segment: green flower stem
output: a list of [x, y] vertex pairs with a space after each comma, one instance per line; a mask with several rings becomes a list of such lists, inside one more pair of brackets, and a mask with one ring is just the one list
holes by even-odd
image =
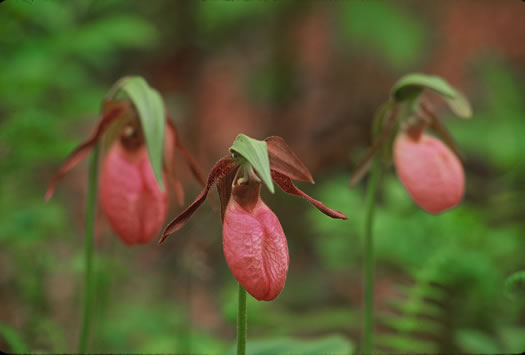
[[93, 267], [93, 252], [94, 236], [95, 214], [97, 202], [98, 165], [99, 149], [98, 143], [93, 150], [91, 156], [89, 169], [88, 196], [85, 219], [84, 250], [85, 261], [84, 282], [84, 302], [82, 320], [82, 326], [78, 350], [79, 353], [86, 353], [89, 338], [89, 334], [93, 312], [93, 305], [95, 290]]
[[246, 355], [246, 346], [247, 324], [247, 314], [246, 293], [245, 289], [239, 284], [238, 301], [237, 327], [237, 355]]
[[364, 291], [364, 340], [363, 353], [368, 354], [372, 353], [373, 349], [373, 333], [374, 329], [373, 318], [374, 286], [374, 254], [373, 231], [373, 226], [375, 203], [377, 190], [381, 172], [380, 159], [374, 157], [370, 180], [367, 185], [366, 207], [365, 228], [365, 252]]

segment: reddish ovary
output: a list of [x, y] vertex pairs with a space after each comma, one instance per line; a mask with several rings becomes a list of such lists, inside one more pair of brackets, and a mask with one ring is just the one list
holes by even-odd
[[241, 285], [256, 299], [268, 301], [275, 299], [283, 289], [286, 279], [289, 262], [287, 243], [283, 230], [277, 217], [259, 197], [253, 208], [244, 207], [232, 196], [225, 211], [223, 227], [223, 243], [225, 258], [234, 276]]
[[396, 139], [394, 146], [394, 162], [399, 178], [415, 202], [426, 211], [432, 213], [439, 213], [454, 207], [463, 199], [465, 179], [462, 165], [456, 155], [444, 144], [440, 140], [422, 133], [419, 138], [414, 138], [402, 132]]
[[100, 194], [101, 206], [111, 225], [122, 241], [129, 245], [147, 243], [157, 236], [162, 227], [166, 216], [168, 205], [168, 196], [166, 191], [161, 191], [155, 179], [145, 145], [140, 146], [135, 150], [127, 150], [118, 139], [112, 145], [103, 160], [100, 181]]

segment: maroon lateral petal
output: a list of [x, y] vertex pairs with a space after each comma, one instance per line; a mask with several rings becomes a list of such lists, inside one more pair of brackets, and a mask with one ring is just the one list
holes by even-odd
[[289, 177], [294, 180], [304, 181], [314, 183], [314, 181], [309, 171], [302, 162], [286, 143], [283, 138], [276, 136], [272, 136], [265, 139], [268, 151], [271, 169]]
[[219, 180], [230, 173], [232, 169], [238, 168], [238, 164], [229, 156], [227, 156], [218, 161], [212, 169], [209, 174], [205, 188], [201, 192], [193, 202], [180, 214], [167, 225], [159, 242], [159, 245], [171, 234], [183, 227], [195, 212], [202, 204], [205, 200], [211, 187]]
[[397, 109], [395, 106], [390, 112], [386, 122], [380, 135], [373, 143], [372, 147], [368, 150], [366, 154], [360, 162], [354, 173], [351, 178], [349, 184], [350, 189], [357, 184], [366, 174], [370, 168], [372, 159], [375, 155], [380, 149], [386, 141], [393, 128], [393, 124], [395, 120], [397, 113]]
[[175, 167], [175, 145], [176, 135], [173, 124], [172, 126], [168, 120], [167, 122], [165, 135], [164, 140], [163, 163], [163, 168], [166, 174], [176, 196], [176, 201], [179, 206], [184, 206], [184, 191], [181, 182], [178, 180]]
[[232, 169], [222, 178], [217, 182], [216, 186], [218, 193], [220, 201], [221, 209], [221, 221], [224, 221], [224, 216], [227, 206], [229, 202], [232, 191], [232, 187], [233, 181], [238, 170], [238, 169]]
[[184, 204], [184, 190], [182, 185], [180, 181], [174, 176], [169, 177], [168, 175], [168, 180], [170, 181], [174, 191], [176, 199], [178, 205], [181, 206]]
[[437, 133], [438, 136], [442, 138], [444, 142], [448, 145], [460, 160], [463, 158], [456, 143], [449, 131], [447, 129], [441, 122], [434, 112], [430, 108], [425, 102], [421, 106], [424, 113], [430, 117], [431, 122], [430, 127], [433, 131]]
[[129, 106], [122, 103], [111, 107], [104, 111], [102, 116], [95, 130], [88, 139], [77, 147], [69, 156], [60, 168], [58, 172], [51, 181], [46, 192], [45, 199], [47, 201], [53, 196], [56, 185], [62, 178], [63, 176], [79, 163], [88, 156], [91, 150], [97, 143], [101, 136], [114, 120], [118, 118], [128, 110]]
[[184, 146], [181, 141], [178, 135], [177, 130], [174, 124], [171, 120], [169, 116], [167, 116], [167, 124], [174, 134], [175, 138], [175, 146], [182, 154], [191, 172], [194, 177], [202, 186], [206, 186], [206, 182], [203, 175], [201, 170], [193, 157], [189, 152]]
[[299, 189], [294, 185], [289, 177], [276, 171], [272, 169], [271, 172], [273, 181], [279, 185], [283, 191], [293, 195], [305, 198], [307, 200], [319, 210], [328, 216], [333, 218], [346, 220], [347, 216], [343, 213], [339, 211], [329, 208], [319, 201], [314, 199]]

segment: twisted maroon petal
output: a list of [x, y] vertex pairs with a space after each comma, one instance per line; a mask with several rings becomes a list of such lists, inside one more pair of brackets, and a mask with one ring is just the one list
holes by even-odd
[[182, 154], [191, 172], [194, 177], [202, 186], [206, 186], [206, 182], [202, 173], [198, 165], [192, 155], [188, 151], [182, 143], [178, 135], [177, 130], [175, 126], [168, 116], [167, 121], [168, 126], [174, 135], [175, 139], [175, 146]]
[[271, 169], [272, 169], [295, 180], [304, 181], [314, 183], [314, 181], [310, 173], [302, 162], [286, 143], [283, 138], [276, 136], [272, 136], [265, 139], [268, 151]]
[[164, 140], [163, 163], [163, 168], [166, 174], [174, 192], [176, 197], [177, 204], [181, 207], [184, 203], [184, 191], [181, 183], [178, 179], [175, 167], [175, 143], [176, 137], [175, 126], [169, 122], [169, 117], [167, 120]]
[[452, 150], [461, 161], [462, 157], [458, 147], [454, 139], [450, 133], [447, 129], [441, 122], [434, 112], [430, 108], [425, 102], [421, 106], [424, 113], [430, 117], [430, 128], [437, 133]]
[[372, 147], [368, 150], [366, 154], [359, 163], [354, 173], [351, 178], [349, 184], [350, 189], [357, 184], [366, 174], [371, 167], [372, 159], [380, 150], [387, 140], [392, 131], [397, 112], [397, 107], [394, 107], [390, 112], [389, 116], [386, 119], [386, 121], [380, 134], [373, 142]]
[[168, 176], [168, 180], [171, 184], [174, 192], [175, 193], [176, 201], [179, 206], [182, 206], [184, 203], [184, 196], [185, 196], [183, 187], [181, 182], [174, 176]]
[[299, 189], [294, 185], [289, 177], [277, 171], [272, 169], [271, 172], [273, 181], [279, 185], [283, 191], [293, 195], [305, 198], [307, 200], [319, 210], [328, 216], [333, 218], [346, 220], [347, 216], [343, 213], [339, 211], [329, 208], [319, 201], [314, 199]]
[[216, 185], [220, 201], [221, 207], [221, 221], [224, 221], [224, 217], [227, 205], [229, 202], [232, 191], [232, 187], [233, 181], [238, 170], [238, 169], [232, 169], [222, 178], [218, 181]]
[[238, 167], [238, 164], [229, 156], [227, 156], [218, 161], [212, 169], [208, 177], [207, 182], [205, 187], [193, 202], [178, 216], [169, 223], [165, 229], [159, 243], [160, 244], [171, 234], [183, 227], [195, 212], [202, 204], [205, 200], [211, 187], [219, 180], [226, 176], [234, 169]]
[[45, 199], [47, 201], [52, 197], [57, 183], [61, 180], [63, 176], [84, 159], [87, 157], [93, 147], [95, 146], [102, 135], [112, 122], [123, 115], [130, 107], [121, 101], [114, 106], [108, 107], [104, 112], [95, 130], [89, 138], [75, 149], [68, 157], [50, 183], [46, 192]]

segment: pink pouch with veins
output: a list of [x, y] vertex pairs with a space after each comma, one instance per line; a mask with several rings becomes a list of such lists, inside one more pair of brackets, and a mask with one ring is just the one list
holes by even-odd
[[[158, 235], [166, 217], [168, 206], [168, 195], [166, 191], [162, 192], [155, 179], [145, 144], [133, 151], [127, 150], [118, 139], [111, 146], [102, 163], [100, 179], [100, 194], [101, 206], [112, 227], [122, 241], [129, 245], [148, 243]], [[166, 178], [164, 173], [164, 182]]]
[[278, 218], [259, 197], [260, 184], [250, 184], [248, 185], [238, 185], [233, 188], [232, 195], [225, 211], [223, 226], [223, 245], [225, 257], [228, 265], [237, 280], [255, 299], [269, 301], [275, 299], [281, 292], [285, 284], [289, 261], [287, 241]]
[[423, 133], [418, 138], [414, 138], [407, 134], [401, 132], [396, 139], [393, 147], [394, 162], [398, 176], [416, 204], [426, 211], [432, 213], [440, 213], [456, 206], [462, 199], [464, 194], [465, 178], [462, 164], [454, 153], [443, 143], [438, 139]]

